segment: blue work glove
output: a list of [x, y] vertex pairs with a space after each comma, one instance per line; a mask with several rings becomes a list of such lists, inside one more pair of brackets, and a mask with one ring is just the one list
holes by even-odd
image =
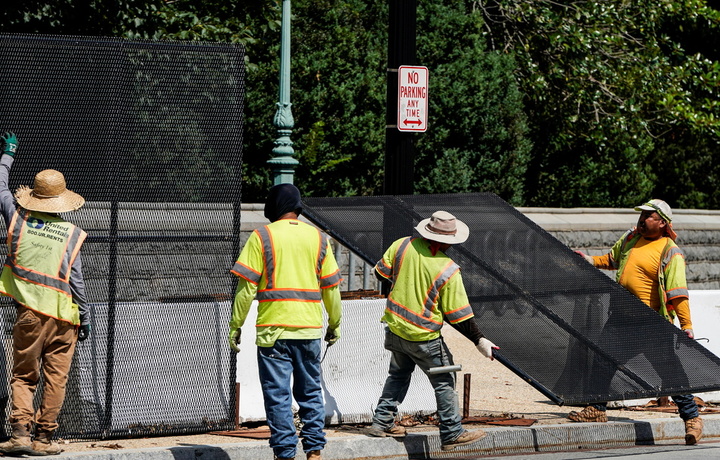
[[335, 344], [340, 337], [340, 327], [338, 326], [336, 327], [328, 327], [324, 340], [326, 341], [328, 346]]
[[235, 328], [231, 327], [229, 332], [228, 339], [229, 345], [232, 351], [236, 353], [240, 352], [240, 347], [239, 347], [241, 340], [241, 328], [239, 327]]
[[18, 145], [18, 141], [16, 135], [11, 132], [6, 132], [0, 137], [3, 142], [3, 153], [8, 155], [14, 157]]
[[78, 339], [79, 341], [83, 341], [89, 337], [90, 336], [91, 326], [88, 324], [84, 325], [79, 326], [78, 334]]

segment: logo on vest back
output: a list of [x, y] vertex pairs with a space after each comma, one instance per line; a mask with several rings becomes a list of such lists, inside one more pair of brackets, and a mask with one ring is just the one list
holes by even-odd
[[31, 228], [37, 229], [41, 229], [45, 224], [46, 223], [42, 220], [35, 217], [29, 217], [27, 220], [27, 225]]

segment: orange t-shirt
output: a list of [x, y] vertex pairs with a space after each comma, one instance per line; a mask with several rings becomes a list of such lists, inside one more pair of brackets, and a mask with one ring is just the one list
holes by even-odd
[[[660, 238], [656, 240], [647, 240], [641, 237], [630, 252], [623, 272], [618, 282], [644, 303], [656, 311], [660, 310], [662, 299], [660, 299], [659, 290], [658, 272], [660, 264], [660, 257], [667, 242], [665, 238]], [[674, 308], [682, 329], [691, 329], [692, 325], [689, 307], [689, 302], [687, 298], [679, 298], [671, 301]], [[594, 256], [594, 265], [599, 268], [610, 269], [610, 258], [609, 254], [602, 256]]]
[[660, 264], [660, 257], [666, 243], [664, 238], [650, 241], [640, 237], [630, 253], [623, 272], [618, 282], [647, 305], [657, 311], [660, 307], [658, 272]]

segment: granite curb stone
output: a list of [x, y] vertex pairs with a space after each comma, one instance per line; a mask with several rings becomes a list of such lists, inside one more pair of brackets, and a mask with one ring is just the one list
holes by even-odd
[[[411, 459], [462, 458], [542, 452], [563, 451], [573, 451], [585, 449], [676, 443], [684, 444], [684, 424], [676, 415], [670, 418], [599, 423], [578, 423], [554, 425], [539, 425], [527, 427], [482, 427], [489, 435], [474, 444], [446, 452], [441, 450], [440, 438], [436, 430], [409, 433], [406, 438], [372, 438], [361, 434], [328, 438], [328, 442], [323, 453], [323, 460], [394, 459]], [[52, 458], [75, 458], [85, 460], [176, 460], [204, 459], [251, 460], [272, 459], [272, 451], [265, 440], [229, 444], [180, 446], [164, 448], [132, 449], [120, 451], [104, 452], [64, 453]], [[704, 435], [700, 442], [720, 439], [720, 415], [703, 415], [705, 424]], [[304, 455], [299, 452], [298, 459], [303, 459]]]

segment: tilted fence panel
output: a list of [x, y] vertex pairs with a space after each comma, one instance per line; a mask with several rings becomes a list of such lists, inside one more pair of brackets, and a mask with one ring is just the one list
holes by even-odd
[[370, 263], [375, 263], [395, 239], [415, 234], [414, 226], [437, 210], [448, 211], [470, 226], [470, 237], [465, 243], [451, 247], [447, 252], [459, 265], [478, 325], [487, 337], [499, 346], [498, 359], [556, 403], [575, 404], [720, 390], [720, 359], [648, 307], [626, 290], [494, 194], [448, 194], [441, 195], [386, 196], [341, 198], [306, 198], [304, 215]]

